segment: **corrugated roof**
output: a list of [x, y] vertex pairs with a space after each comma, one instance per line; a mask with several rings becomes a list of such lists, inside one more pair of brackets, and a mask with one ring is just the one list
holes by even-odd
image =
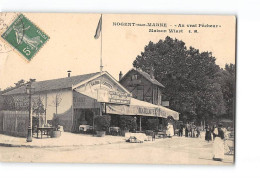
[[133, 69], [129, 71], [122, 77], [123, 78], [119, 81], [121, 81], [126, 77], [128, 73], [132, 71], [136, 71], [146, 79], [151, 82], [151, 83], [164, 88], [164, 85], [163, 85], [154, 78], [151, 78], [150, 74], [147, 73], [141, 70], [137, 69]]
[[[35, 88], [35, 92], [47, 91], [54, 90], [70, 88], [74, 85], [75, 85], [92, 77], [96, 75], [101, 72], [95, 72], [97, 73], [93, 73], [75, 76], [50, 80], [35, 82], [32, 83], [32, 87]], [[26, 89], [26, 86], [24, 85], [20, 87], [7, 92], [2, 95], [8, 95], [21, 94], [25, 93]]]

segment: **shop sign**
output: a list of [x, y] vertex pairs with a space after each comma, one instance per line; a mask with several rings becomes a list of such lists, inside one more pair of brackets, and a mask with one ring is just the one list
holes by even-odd
[[119, 105], [108, 104], [107, 106], [106, 104], [106, 112], [108, 113], [115, 114], [130, 115], [134, 115], [149, 116], [160, 117], [167, 118], [167, 113], [159, 108], [153, 108], [137, 106], [133, 106]]
[[109, 91], [109, 101], [108, 101], [109, 103], [124, 104], [129, 105], [130, 103], [131, 96], [130, 94], [114, 91]]
[[98, 102], [106, 103], [119, 104], [129, 105], [130, 103], [131, 98], [131, 94], [119, 91], [119, 89], [114, 85], [108, 81], [104, 79], [105, 80], [94, 80], [84, 85], [83, 85], [76, 89], [76, 91], [92, 98], [97, 99]]
[[149, 107], [145, 107], [133, 105], [132, 106], [111, 104], [107, 104], [106, 107], [106, 113], [111, 114], [128, 115], [132, 115], [149, 116], [167, 118], [168, 116], [172, 116], [175, 120], [179, 120], [179, 115], [177, 112], [173, 111], [169, 111], [162, 109], [159, 107], [153, 107], [155, 108]]

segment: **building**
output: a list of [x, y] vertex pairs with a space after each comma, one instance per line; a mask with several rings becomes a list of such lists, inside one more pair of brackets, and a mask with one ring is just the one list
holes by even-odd
[[162, 103], [162, 90], [164, 87], [162, 84], [155, 79], [153, 69], [150, 70], [150, 74], [147, 73], [139, 69], [132, 69], [129, 71], [122, 77], [122, 72], [120, 72], [119, 77], [119, 81], [128, 91], [132, 93], [133, 97], [139, 100], [145, 101], [156, 105], [161, 105]]
[[[133, 98], [131, 92], [129, 91], [121, 84], [111, 76], [108, 72], [105, 71], [101, 73], [99, 72], [76, 76], [70, 76], [69, 72], [68, 77], [50, 80], [36, 82], [32, 82], [31, 86], [35, 89], [32, 95], [32, 106], [33, 116], [39, 119], [41, 124], [51, 123], [54, 115], [58, 115], [60, 119], [60, 125], [62, 125], [65, 131], [72, 132], [76, 132], [80, 124], [86, 123], [92, 125], [93, 118], [98, 115], [108, 114], [112, 116], [126, 115], [130, 115], [139, 117], [141, 126], [141, 116], [149, 116], [161, 118], [166, 118], [171, 115], [177, 121], [179, 117], [179, 113], [163, 107], [149, 103]], [[14, 89], [3, 94], [4, 100], [4, 111], [28, 111], [28, 105], [29, 101], [26, 92], [26, 85]], [[161, 99], [157, 96], [156, 101], [154, 97], [155, 103], [159, 104]], [[158, 96], [158, 93], [152, 92]]]

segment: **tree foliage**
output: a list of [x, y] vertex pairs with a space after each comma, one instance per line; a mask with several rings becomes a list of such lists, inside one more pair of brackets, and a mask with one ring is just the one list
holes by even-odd
[[40, 115], [44, 113], [45, 113], [45, 108], [43, 104], [43, 97], [41, 97], [40, 95], [35, 98], [37, 99], [33, 99], [32, 104], [33, 102], [32, 107], [33, 111], [36, 115]]
[[17, 82], [13, 84], [16, 86], [10, 86], [4, 89], [2, 92], [3, 93], [7, 92], [20, 87], [29, 83], [30, 82], [34, 82], [37, 80], [35, 79], [31, 79], [31, 78], [27, 81], [26, 81], [23, 79], [22, 79]]
[[187, 48], [184, 42], [177, 39], [173, 39], [167, 36], [165, 40], [161, 40], [157, 43], [149, 42], [149, 43], [141, 54], [137, 56], [133, 64], [133, 66], [147, 72], [153, 66], [155, 78], [165, 86], [163, 93], [166, 99], [170, 101], [170, 108], [181, 113], [181, 117], [185, 120], [195, 120], [199, 122], [201, 120], [208, 120], [220, 116], [230, 113], [231, 107], [233, 110], [233, 105], [231, 106], [234, 91], [235, 73], [235, 66], [232, 64], [226, 65], [225, 69], [222, 69], [215, 63], [216, 59], [211, 52], [200, 52], [199, 50], [192, 47]]
[[101, 116], [97, 116], [94, 118], [95, 124], [95, 129], [98, 131], [107, 131], [110, 125], [111, 117], [108, 115], [105, 115]]

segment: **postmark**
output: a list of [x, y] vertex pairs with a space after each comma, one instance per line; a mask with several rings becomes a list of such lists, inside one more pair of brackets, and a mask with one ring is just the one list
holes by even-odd
[[[19, 16], [19, 13], [0, 13], [0, 34], [2, 34], [8, 29], [9, 25], [10, 23], [11, 25], [11, 22]], [[14, 50], [14, 47], [10, 46], [3, 38], [0, 38], [0, 54], [2, 53], [6, 53], [10, 52]]]
[[24, 57], [25, 57], [27, 61], [31, 61], [34, 56], [35, 56], [48, 40], [49, 36], [45, 33], [27, 18], [22, 14], [20, 14], [12, 23], [1, 36], [9, 45], [17, 51]]

